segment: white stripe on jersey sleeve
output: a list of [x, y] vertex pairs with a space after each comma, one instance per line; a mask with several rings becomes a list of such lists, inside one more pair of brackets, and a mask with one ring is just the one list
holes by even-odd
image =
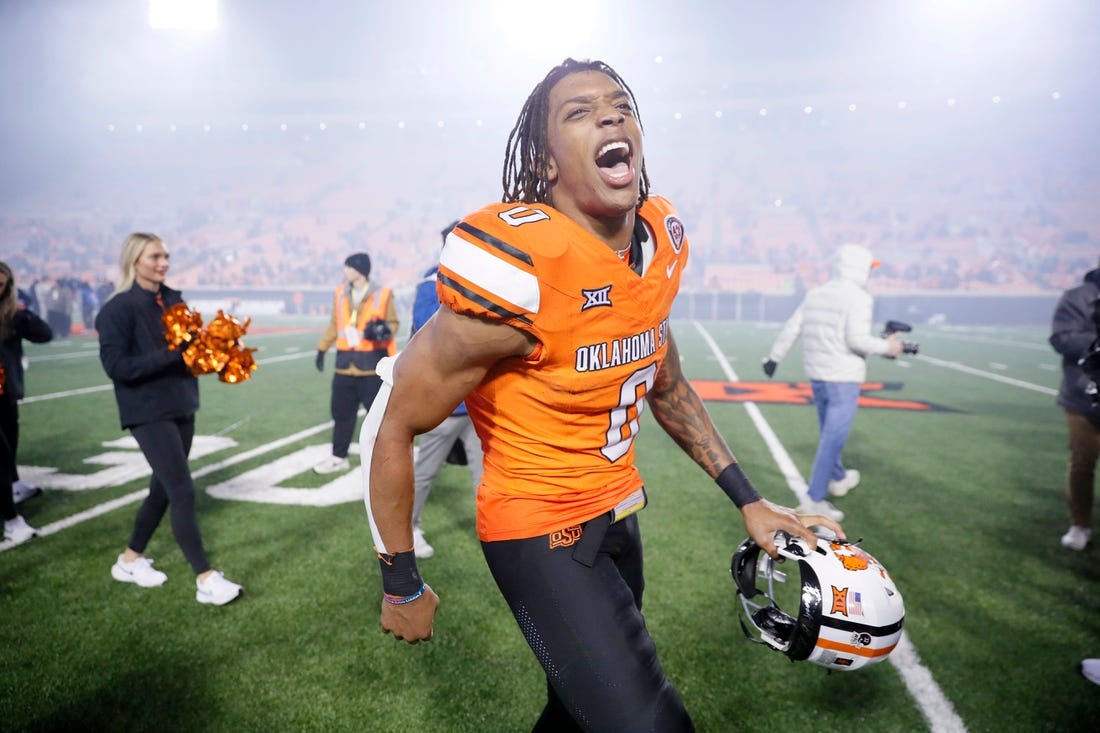
[[533, 275], [493, 255], [452, 232], [448, 235], [441, 257], [441, 265], [484, 290], [530, 313], [538, 313], [540, 298], [538, 279]]

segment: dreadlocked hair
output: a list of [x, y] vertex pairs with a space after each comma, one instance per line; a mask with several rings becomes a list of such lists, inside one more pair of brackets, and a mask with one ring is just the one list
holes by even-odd
[[[549, 185], [545, 175], [550, 90], [563, 78], [573, 73], [588, 71], [596, 71], [606, 74], [627, 93], [640, 129], [642, 125], [633, 92], [616, 71], [603, 61], [595, 60], [578, 61], [568, 57], [558, 66], [553, 68], [535, 87], [527, 99], [508, 138], [502, 176], [503, 194], [502, 203], [548, 203], [550, 196]], [[641, 166], [638, 207], [648, 198], [649, 180], [643, 159]]]

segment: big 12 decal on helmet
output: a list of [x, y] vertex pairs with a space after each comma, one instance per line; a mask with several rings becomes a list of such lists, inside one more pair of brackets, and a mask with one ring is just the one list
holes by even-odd
[[[799, 537], [778, 531], [774, 537], [780, 558], [774, 561], [750, 538], [743, 541], [731, 560], [731, 570], [740, 603], [739, 620], [748, 637], [783, 653], [793, 661], [807, 660], [831, 670], [851, 671], [881, 662], [892, 652], [900, 638], [905, 614], [903, 599], [886, 568], [871, 555], [855, 544], [819, 536], [814, 548]], [[788, 573], [781, 569], [789, 561], [799, 573], [799, 584], [787, 585]], [[781, 602], [793, 611], [789, 613], [781, 609]]]

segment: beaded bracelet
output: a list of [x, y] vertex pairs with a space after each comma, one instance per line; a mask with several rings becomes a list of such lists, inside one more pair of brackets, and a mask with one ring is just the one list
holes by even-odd
[[388, 603], [395, 605], [400, 605], [412, 602], [421, 597], [426, 589], [426, 585], [422, 582], [420, 587], [414, 594], [404, 597], [393, 596], [387, 593], [383, 593], [384, 600]]

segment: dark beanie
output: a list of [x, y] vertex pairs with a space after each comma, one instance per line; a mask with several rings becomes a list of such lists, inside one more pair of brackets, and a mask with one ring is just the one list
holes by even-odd
[[371, 266], [371, 262], [367, 253], [359, 252], [348, 256], [344, 263], [345, 266], [351, 267], [359, 272], [365, 277], [369, 277]]

